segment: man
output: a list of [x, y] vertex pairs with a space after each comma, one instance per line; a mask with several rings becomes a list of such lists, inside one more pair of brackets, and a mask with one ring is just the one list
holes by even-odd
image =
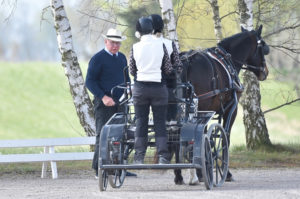
[[[122, 41], [126, 39], [119, 30], [112, 28], [108, 30], [106, 35], [102, 35], [105, 40], [105, 48], [100, 51], [92, 57], [89, 63], [86, 79], [86, 86], [94, 96], [93, 105], [94, 103], [94, 114], [96, 122], [96, 136], [95, 151], [92, 166], [96, 174], [96, 179], [98, 176], [98, 170], [99, 148], [100, 133], [103, 126], [111, 117], [114, 114], [121, 111], [121, 107], [116, 104], [123, 93], [123, 90], [116, 89], [116, 90], [111, 97], [111, 89], [116, 86], [124, 82], [124, 75], [123, 70], [127, 65], [127, 61], [125, 55], [119, 51]], [[127, 176], [136, 175], [131, 173], [127, 172]], [[127, 80], [129, 80], [128, 72], [127, 75]]]

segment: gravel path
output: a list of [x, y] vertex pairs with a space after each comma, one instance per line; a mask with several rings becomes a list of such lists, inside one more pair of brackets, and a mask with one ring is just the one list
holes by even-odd
[[[260, 169], [254, 170], [231, 170], [235, 177], [236, 181], [232, 182], [226, 182], [222, 187], [216, 188], [210, 191], [206, 190], [203, 183], [194, 186], [184, 185], [175, 185], [173, 182], [173, 175], [171, 170], [165, 171], [147, 171], [143, 170], [135, 171], [139, 177], [127, 177], [123, 186], [119, 189], [113, 189], [110, 187], [104, 192], [99, 192], [98, 185], [98, 181], [94, 179], [93, 173], [90, 171], [67, 172], [59, 171], [59, 178], [55, 180], [50, 179], [50, 175], [46, 180], [39, 177], [40, 173], [24, 174], [9, 173], [7, 174], [0, 174], [0, 198], [44, 198], [48, 199], [59, 198], [70, 198], [74, 199], [91, 198], [111, 199], [118, 198], [148, 198], [170, 198], [181, 199], [202, 198], [208, 199], [213, 198], [232, 199], [236, 198], [257, 199], [261, 198], [266, 199], [300, 198], [300, 168], [294, 169], [276, 169], [264, 170]], [[187, 172], [184, 170], [185, 178], [187, 182]]]

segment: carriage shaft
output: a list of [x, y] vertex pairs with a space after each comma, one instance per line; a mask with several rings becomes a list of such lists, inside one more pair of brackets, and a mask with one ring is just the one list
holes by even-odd
[[182, 169], [195, 168], [200, 169], [202, 168], [201, 165], [197, 164], [129, 164], [131, 165], [127, 164], [128, 165], [123, 164], [125, 165], [101, 165], [100, 168], [103, 169], [136, 169], [134, 170], [142, 169], [140, 170], [147, 169]]

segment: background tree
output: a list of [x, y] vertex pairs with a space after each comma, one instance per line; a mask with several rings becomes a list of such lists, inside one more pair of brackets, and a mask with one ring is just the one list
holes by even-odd
[[223, 38], [221, 22], [221, 17], [220, 19], [219, 11], [218, 0], [207, 0], [211, 7], [213, 14], [213, 18], [215, 34], [217, 39], [217, 42], [220, 42]]
[[173, 8], [173, 4], [172, 0], [159, 0], [160, 7], [161, 9], [162, 17], [164, 21], [165, 27], [164, 26], [165, 31], [164, 32], [164, 36], [169, 39], [174, 41], [178, 49], [179, 49], [179, 45], [178, 38], [176, 30], [176, 22]]
[[[271, 145], [271, 141], [270, 141], [267, 127], [264, 115], [261, 109], [261, 101], [260, 86], [258, 80], [255, 75], [251, 72], [246, 70], [243, 74], [243, 84], [245, 88], [242, 97], [241, 103], [243, 107], [243, 119], [245, 127], [246, 140], [246, 144], [247, 148], [254, 149], [259, 148], [257, 147]], [[249, 31], [253, 30], [253, 0], [239, 0], [238, 4], [239, 12], [240, 10], [241, 25]]]
[[57, 34], [57, 40], [60, 52], [62, 56], [62, 65], [65, 71], [65, 75], [67, 76], [70, 88], [70, 90], [79, 120], [87, 135], [87, 136], [91, 136], [95, 135], [95, 122], [93, 114], [93, 107], [90, 99], [84, 84], [84, 80], [82, 74], [78, 61], [77, 56], [73, 49], [73, 45], [72, 38], [71, 29], [64, 7], [62, 0], [51, 0], [51, 6], [54, 18], [56, 32]]

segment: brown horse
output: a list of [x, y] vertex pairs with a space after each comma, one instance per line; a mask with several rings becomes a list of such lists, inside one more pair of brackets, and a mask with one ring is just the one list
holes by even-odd
[[[269, 46], [261, 39], [262, 25], [256, 30], [248, 31], [242, 28], [242, 32], [227, 38], [218, 43], [216, 47], [210, 48], [203, 51], [197, 51], [193, 50], [179, 54], [184, 65], [184, 69], [181, 78], [183, 82], [189, 82], [194, 86], [194, 90], [199, 99], [198, 108], [199, 111], [215, 111], [219, 116], [219, 122], [221, 122], [228, 136], [228, 143], [229, 141], [231, 128], [234, 122], [237, 112], [237, 104], [242, 92], [243, 87], [240, 83], [238, 75], [241, 69], [251, 70], [261, 82], [266, 79], [268, 75], [268, 69], [266, 65], [264, 56], [269, 53]], [[175, 183], [179, 185], [183, 183], [180, 169], [175, 171]], [[231, 174], [228, 170], [227, 181], [231, 181], [233, 179]], [[196, 172], [200, 181], [201, 172]]]

